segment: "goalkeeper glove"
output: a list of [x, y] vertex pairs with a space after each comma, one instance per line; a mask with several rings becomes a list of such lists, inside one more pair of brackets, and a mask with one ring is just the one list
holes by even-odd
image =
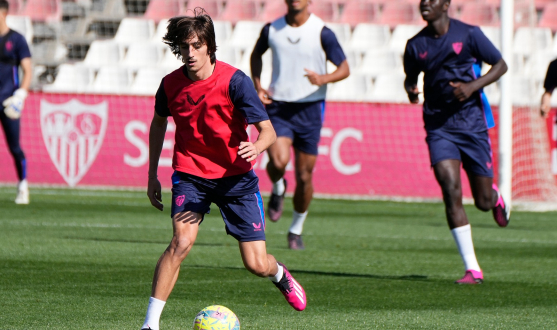
[[28, 93], [25, 89], [19, 88], [14, 92], [13, 96], [9, 97], [3, 102], [3, 106], [5, 107], [4, 111], [7, 117], [11, 119], [16, 119], [20, 118], [24, 105], [25, 100], [28, 94]]

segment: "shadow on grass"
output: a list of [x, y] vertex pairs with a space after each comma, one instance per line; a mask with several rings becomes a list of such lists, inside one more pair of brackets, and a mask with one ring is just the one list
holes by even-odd
[[[302, 274], [322, 276], [342, 277], [355, 278], [381, 279], [392, 280], [419, 281], [432, 281], [425, 275], [416, 275], [416, 274], [396, 276], [392, 275], [385, 275], [363, 274], [352, 273], [334, 272], [316, 271], [302, 270], [292, 269], [288, 269], [291, 273], [298, 274]], [[244, 267], [224, 267], [197, 265], [192, 265], [182, 264], [182, 267], [187, 268], [217, 269], [240, 270], [244, 270]]]
[[[153, 244], [162, 244], [169, 245], [169, 240], [161, 241], [163, 240], [138, 240], [128, 239], [130, 240], [122, 239], [118, 239], [102, 238], [94, 237], [90, 238], [82, 237], [76, 237], [66, 236], [65, 239], [91, 241], [108, 242], [127, 243]], [[208, 243], [196, 242], [194, 246], [209, 246], [213, 247], [222, 246], [228, 246], [227, 244], [215, 243]]]

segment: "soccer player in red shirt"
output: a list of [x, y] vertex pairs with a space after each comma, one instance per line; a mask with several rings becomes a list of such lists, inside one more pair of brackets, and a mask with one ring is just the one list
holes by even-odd
[[[156, 94], [155, 111], [149, 134], [149, 174], [147, 194], [153, 206], [162, 211], [161, 185], [157, 177], [157, 169], [166, 130], [168, 116], [172, 116], [176, 125], [173, 165], [172, 210], [173, 238], [156, 265], [150, 301], [142, 329], [158, 330], [160, 315], [178, 277], [181, 262], [186, 258], [194, 243], [205, 214], [210, 212], [210, 203], [215, 203], [219, 208], [226, 225], [226, 232], [238, 240], [243, 263], [248, 270], [257, 276], [270, 278], [283, 294], [292, 307], [300, 311], [306, 308], [306, 298], [304, 290], [283, 265], [266, 252], [265, 235], [265, 222], [262, 199], [258, 187], [258, 179], [252, 168], [255, 159], [276, 140], [275, 131], [249, 77], [232, 66], [216, 60], [216, 49], [214, 28], [211, 18], [197, 9], [192, 17], [177, 17], [170, 19], [164, 40], [174, 54], [181, 57], [184, 66], [164, 77]], [[248, 124], [253, 124], [259, 132], [256, 142], [250, 142], [246, 130]]]

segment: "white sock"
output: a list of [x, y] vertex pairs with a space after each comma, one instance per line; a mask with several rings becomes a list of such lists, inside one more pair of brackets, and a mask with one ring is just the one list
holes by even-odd
[[453, 236], [464, 264], [465, 270], [470, 270], [481, 271], [480, 267], [475, 254], [474, 249], [472, 238], [471, 228], [470, 224], [464, 226], [455, 228], [451, 230]]
[[273, 194], [281, 196], [284, 192], [285, 190], [284, 179], [282, 178], [273, 184], [273, 191], [272, 189]]
[[159, 330], [159, 323], [162, 312], [166, 302], [155, 298], [154, 297], [150, 297], [146, 316], [145, 321], [142, 328], [150, 328], [154, 330]]
[[278, 270], [277, 274], [274, 275], [276, 276], [269, 276], [269, 279], [274, 282], [277, 283], [281, 280], [283, 275], [284, 271], [283, 267], [279, 264], [277, 263]]
[[301, 235], [303, 230], [303, 225], [306, 219], [308, 212], [308, 211], [303, 212], [305, 213], [299, 213], [294, 210], [293, 211], [293, 220], [289, 230], [289, 232], [297, 235]]
[[28, 183], [26, 179], [23, 179], [23, 180], [19, 182], [18, 186], [18, 190], [20, 191], [24, 190], [28, 190]]

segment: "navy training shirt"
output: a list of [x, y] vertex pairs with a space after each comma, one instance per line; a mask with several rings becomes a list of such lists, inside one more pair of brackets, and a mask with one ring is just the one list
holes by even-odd
[[[321, 44], [324, 51], [328, 60], [332, 62], [334, 65], [339, 66], [346, 58], [346, 57], [333, 31], [328, 28], [329, 27], [324, 26], [321, 32]], [[269, 31], [271, 23], [267, 23], [263, 28], [254, 48], [258, 54], [264, 54], [269, 47], [268, 41]]]
[[20, 83], [18, 73], [18, 68], [22, 60], [31, 56], [29, 48], [25, 39], [21, 34], [13, 30], [10, 30], [9, 35], [5, 35], [0, 37], [4, 46], [0, 51], [0, 103], [12, 95], [19, 87]]
[[[248, 124], [264, 121], [269, 119], [267, 113], [256, 92], [251, 79], [240, 70], [237, 70], [233, 75], [229, 84], [229, 95], [234, 107], [240, 111], [246, 119]], [[155, 96], [155, 110], [159, 116], [166, 117], [171, 116], [170, 110], [168, 108], [168, 102], [164, 87], [164, 77]], [[184, 66], [183, 70], [185, 75], [187, 76], [186, 70]]]
[[420, 72], [424, 72], [424, 93], [423, 118], [426, 131], [441, 129], [448, 131], [461, 131], [478, 132], [487, 130], [486, 122], [479, 92], [475, 92], [471, 97], [462, 102], [458, 101], [454, 95], [454, 88], [449, 85], [450, 82], [469, 82], [476, 79], [472, 65], [477, 62], [484, 62], [490, 65], [494, 65], [502, 58], [501, 54], [477, 26], [469, 25], [451, 18], [448, 33], [436, 38], [433, 33], [426, 27], [407, 42], [404, 57], [404, 69], [409, 81], [416, 81]]
[[555, 60], [554, 60], [549, 64], [543, 86], [546, 91], [551, 93], [557, 86], [557, 59]]

